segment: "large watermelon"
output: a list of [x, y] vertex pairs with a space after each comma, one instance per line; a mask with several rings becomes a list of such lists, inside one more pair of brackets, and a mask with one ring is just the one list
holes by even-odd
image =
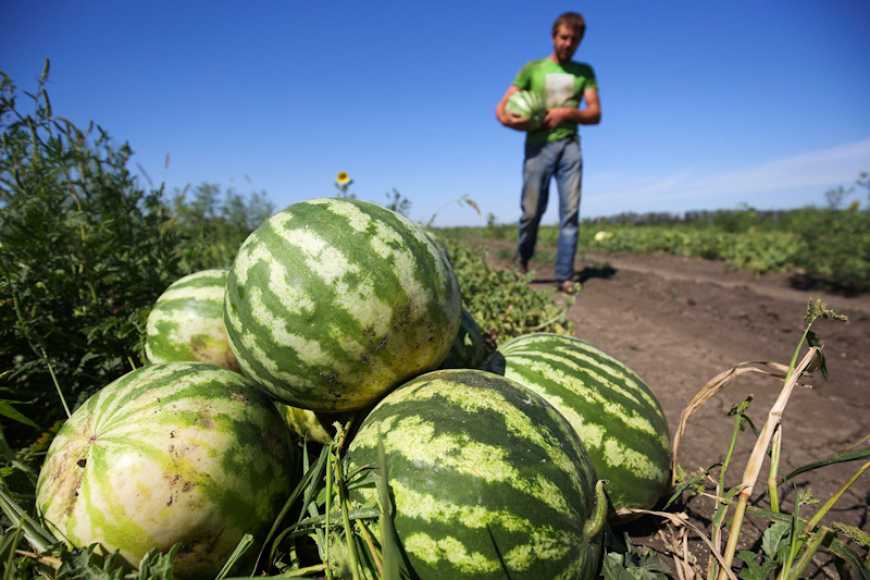
[[658, 400], [641, 378], [624, 364], [594, 347], [574, 337], [540, 333], [521, 336], [510, 341], [498, 349], [504, 358], [505, 376], [543, 396], [562, 413], [582, 439], [600, 478], [608, 481], [608, 493], [615, 508], [651, 508], [668, 489], [670, 478], [670, 452], [668, 424]]
[[[418, 377], [388, 394], [365, 419], [348, 449], [349, 474], [361, 466], [378, 465], [378, 442], [382, 440], [395, 511], [394, 522], [399, 541], [418, 578], [506, 578], [522, 579], [559, 578], [581, 579], [594, 577], [599, 563], [601, 532], [606, 512], [606, 500], [581, 442], [568, 423], [544, 399], [493, 373], [475, 370], [439, 370]], [[377, 494], [374, 482], [354, 490], [351, 497], [363, 505], [375, 505]]]
[[97, 542], [110, 551], [118, 550], [134, 566], [150, 549], [167, 550], [178, 541], [183, 544], [174, 561], [177, 574], [189, 577], [213, 577], [245, 532], [256, 533], [271, 522], [298, 479], [297, 455], [282, 420], [270, 400], [238, 374], [204, 363], [168, 363], [149, 366], [126, 374], [91, 397], [65, 423], [51, 445], [37, 483], [37, 509], [67, 543], [80, 548]]
[[233, 370], [238, 370], [237, 362], [229, 346], [223, 319], [224, 287], [227, 274], [226, 270], [214, 269], [193, 273], [174, 282], [157, 300], [148, 317], [146, 327], [146, 358], [152, 363], [191, 361], [205, 362]]
[[226, 284], [225, 319], [231, 346], [244, 372], [286, 404], [318, 411], [337, 412], [362, 408], [402, 381], [441, 364], [456, 336], [460, 319], [460, 297], [457, 282], [447, 259], [422, 228], [398, 214], [374, 204], [350, 199], [317, 199], [292, 205], [260, 226], [242, 245]]

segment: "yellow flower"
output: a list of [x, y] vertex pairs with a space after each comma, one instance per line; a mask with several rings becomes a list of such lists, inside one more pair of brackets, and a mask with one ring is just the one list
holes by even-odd
[[349, 174], [345, 171], [341, 171], [337, 173], [336, 183], [339, 187], [348, 185], [351, 181]]

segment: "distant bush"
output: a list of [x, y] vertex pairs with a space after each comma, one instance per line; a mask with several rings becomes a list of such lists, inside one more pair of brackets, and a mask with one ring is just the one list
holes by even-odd
[[180, 239], [178, 253], [182, 270], [187, 273], [205, 269], [229, 267], [242, 243], [253, 230], [274, 213], [275, 209], [264, 192], [254, 192], [246, 197], [232, 189], [223, 191], [217, 183], [202, 183], [194, 188], [190, 194], [186, 191], [176, 192], [171, 205], [172, 224]]
[[141, 329], [150, 304], [181, 272], [176, 248], [180, 239], [170, 225], [170, 215], [162, 200], [163, 190], [144, 191], [125, 167], [132, 153], [129, 145], [114, 146], [105, 130], [92, 124], [84, 132], [68, 120], [53, 116], [45, 85], [45, 73], [31, 98], [34, 111], [26, 114], [18, 111], [16, 89], [7, 75], [0, 73], [0, 277], [0, 362], [3, 389], [37, 407], [30, 415], [49, 422], [63, 413], [50, 373], [49, 364], [71, 406], [139, 362]]
[[803, 212], [795, 228], [803, 243], [801, 250], [793, 263], [800, 270], [799, 275], [810, 283], [820, 283], [848, 292], [870, 292], [870, 212], [851, 210], [816, 210]]
[[71, 409], [105, 384], [144, 362], [142, 343], [144, 323], [155, 300], [172, 282], [192, 271], [229, 266], [243, 240], [274, 211], [263, 192], [244, 196], [211, 183], [197, 186], [190, 195], [178, 191], [169, 203], [163, 187], [143, 189], [127, 167], [133, 150], [127, 144], [115, 145], [105, 130], [93, 124], [83, 131], [65, 118], [54, 116], [45, 88], [46, 70], [26, 107], [19, 107], [17, 90], [8, 76], [0, 72], [0, 399], [24, 402], [23, 411], [46, 426], [64, 414], [54, 385], [56, 379]]

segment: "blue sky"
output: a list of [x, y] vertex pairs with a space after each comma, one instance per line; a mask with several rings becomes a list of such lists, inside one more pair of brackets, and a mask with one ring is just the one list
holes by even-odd
[[[466, 194], [500, 222], [514, 222], [518, 215], [522, 135], [501, 127], [494, 119], [495, 105], [523, 63], [550, 53], [550, 23], [563, 10], [580, 10], [587, 18], [587, 36], [574, 58], [592, 64], [599, 77], [603, 124], [581, 129], [585, 164], [582, 216], [737, 207], [780, 208], [823, 203], [826, 189], [852, 183], [861, 171], [870, 171], [870, 33], [870, 4], [864, 0], [827, 2], [802, 0], [528, 2], [518, 0], [417, 2], [229, 2], [23, 1], [0, 0], [0, 67], [23, 89], [33, 89], [45, 56], [53, 61], [49, 89], [55, 111], [83, 124], [92, 119], [137, 151], [133, 160], [170, 189], [209, 180], [242, 191], [265, 190], [278, 208], [309, 198], [333, 194], [336, 171], [349, 171], [359, 198], [382, 202], [393, 187], [412, 200], [411, 217], [424, 221], [437, 214], [436, 225], [479, 224], [485, 220], [454, 201]], [[544, 220], [555, 221], [555, 206]]]

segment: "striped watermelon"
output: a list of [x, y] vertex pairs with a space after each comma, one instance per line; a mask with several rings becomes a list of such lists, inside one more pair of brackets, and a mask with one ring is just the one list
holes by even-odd
[[238, 366], [234, 355], [229, 347], [223, 320], [224, 287], [227, 274], [226, 270], [214, 269], [193, 273], [174, 282], [157, 300], [147, 319], [145, 348], [148, 361], [154, 363], [189, 361], [205, 362], [238, 371]]
[[546, 116], [547, 110], [544, 98], [539, 94], [532, 91], [517, 91], [510, 96], [505, 107], [506, 111], [523, 119], [529, 120], [531, 130], [538, 129]]
[[243, 371], [281, 401], [293, 406], [319, 411], [338, 412], [362, 408], [402, 381], [441, 364], [458, 332], [460, 317], [460, 297], [457, 282], [447, 259], [422, 228], [398, 214], [374, 204], [346, 199], [317, 199], [292, 205], [260, 226], [243, 244], [228, 277], [225, 316], [230, 343]]
[[205, 363], [168, 363], [149, 366], [124, 375], [88, 399], [66, 422], [51, 445], [37, 483], [37, 510], [71, 546], [82, 547], [98, 542], [110, 551], [118, 550], [133, 566], [151, 549], [165, 551], [178, 542], [183, 544], [173, 564], [180, 576], [213, 577], [245, 532], [256, 533], [272, 521], [298, 478], [298, 461], [288, 432], [272, 403], [240, 375]]
[[608, 494], [617, 511], [623, 508], [651, 508], [669, 488], [671, 459], [668, 424], [661, 407], [654, 394], [637, 374], [620, 362], [594, 347], [574, 337], [540, 333], [521, 336], [510, 341], [499, 349], [505, 360], [505, 376], [541, 395], [556, 407], [569, 421], [585, 444], [599, 477], [608, 481]]
[[441, 365], [442, 369], [458, 368], [473, 369], [479, 369], [495, 349], [491, 347], [484, 333], [471, 314], [463, 306], [459, 331], [446, 359]]
[[[383, 443], [390, 486], [395, 507], [394, 520], [397, 536], [418, 578], [435, 578], [562, 578], [579, 579], [595, 577], [600, 557], [601, 533], [606, 513], [606, 499], [580, 441], [566, 421], [544, 399], [493, 373], [475, 370], [439, 370], [418, 377], [388, 394], [365, 419], [348, 449], [349, 473], [364, 465], [378, 465], [377, 452], [379, 439]], [[356, 505], [375, 505], [377, 494], [373, 481], [352, 491]]]

